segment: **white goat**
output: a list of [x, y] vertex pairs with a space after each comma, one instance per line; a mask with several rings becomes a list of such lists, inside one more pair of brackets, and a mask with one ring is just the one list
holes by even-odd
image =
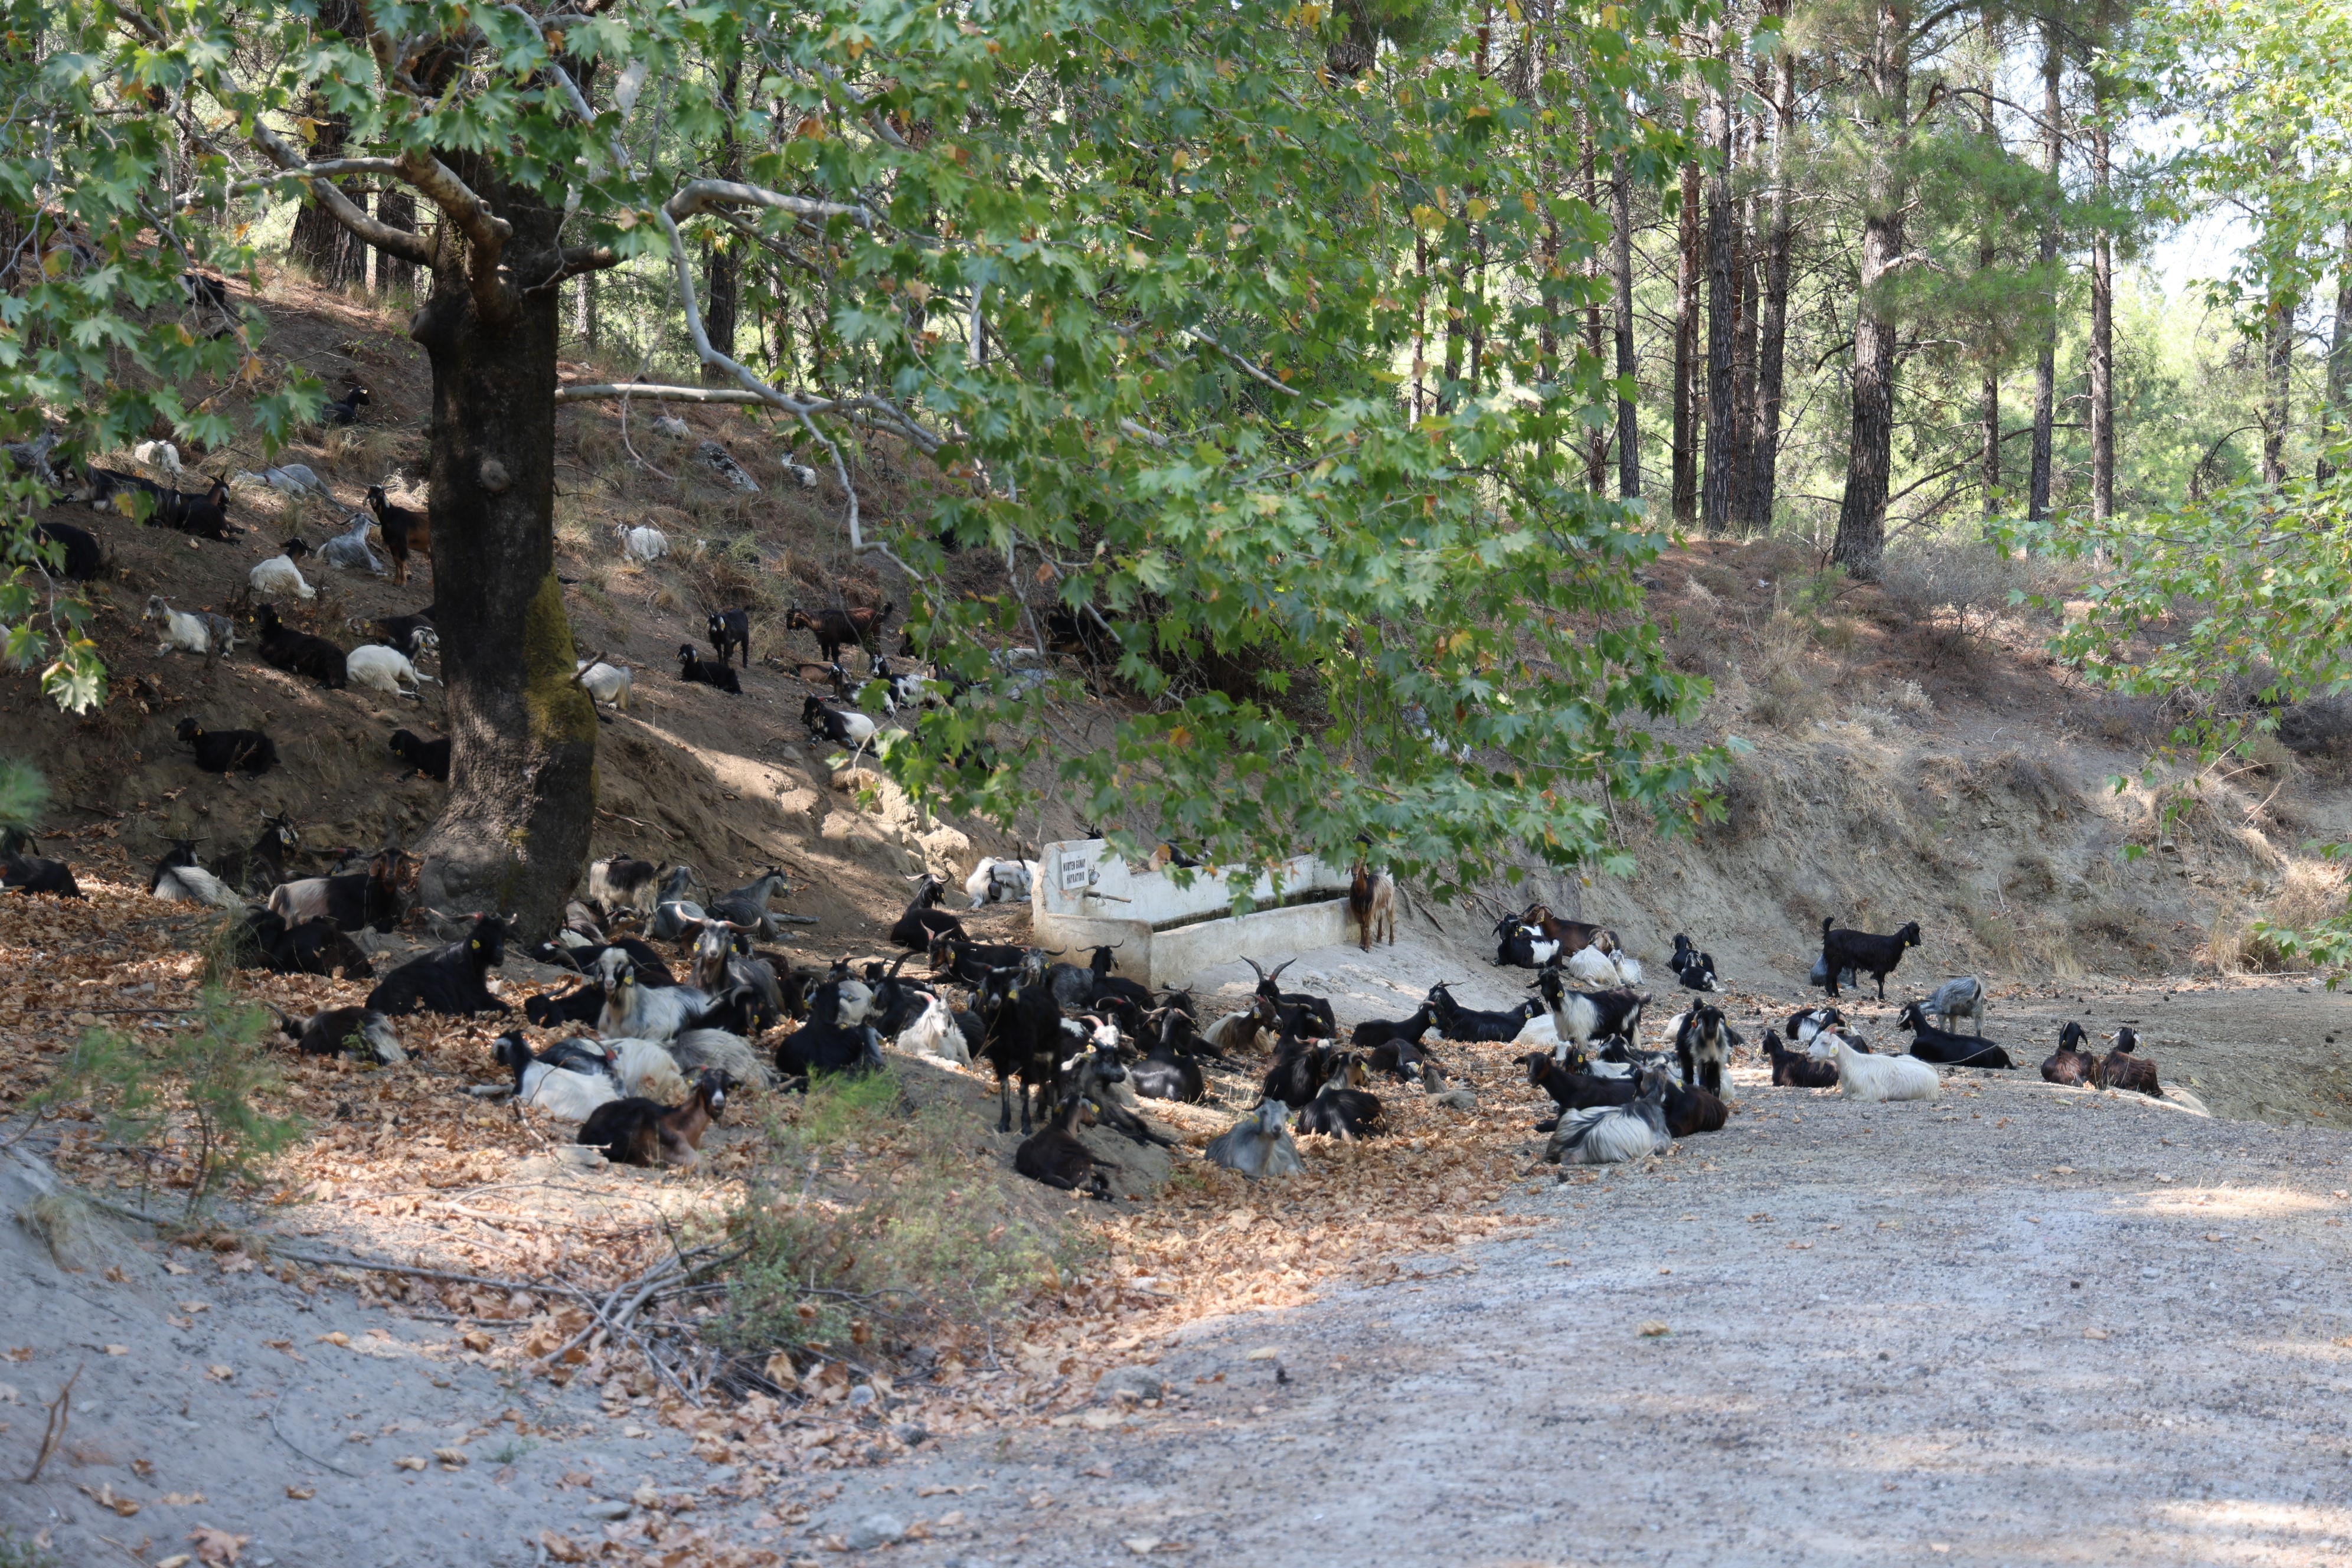
[[316, 598], [316, 590], [307, 583], [290, 556], [281, 553], [257, 563], [250, 571], [248, 581], [257, 593], [278, 595], [291, 595], [305, 601]]
[[577, 660], [575, 667], [582, 686], [592, 695], [592, 700], [623, 711], [626, 711], [632, 686], [631, 667], [596, 661], [592, 668], [589, 660]]
[[814, 468], [785, 459], [782, 465], [787, 472], [801, 488], [813, 489], [817, 485], [818, 472]]
[[209, 872], [195, 867], [173, 867], [162, 872], [152, 890], [152, 897], [167, 901], [199, 903], [223, 909], [236, 909], [245, 901], [241, 896], [230, 890]]
[[922, 1013], [898, 1034], [896, 1044], [902, 1050], [965, 1066], [971, 1065], [970, 1048], [947, 1004], [936, 995], [929, 997]]
[[989, 903], [1011, 903], [1029, 900], [1038, 863], [1021, 859], [983, 857], [964, 884], [971, 909], [979, 909]]
[[1574, 1164], [1621, 1163], [1663, 1151], [1670, 1142], [1665, 1128], [1664, 1105], [1664, 1074], [1648, 1079], [1639, 1098], [1624, 1107], [1600, 1107], [1566, 1112], [1561, 1117], [1544, 1154], [1547, 1161]]
[[1588, 946], [1570, 955], [1565, 963], [1570, 975], [1582, 984], [1613, 986], [1632, 984], [1638, 975], [1638, 964], [1634, 964], [1635, 978], [1623, 974], [1623, 965], [1611, 955], [1601, 952], [1596, 946]]
[[688, 1089], [676, 1060], [662, 1043], [640, 1037], [620, 1037], [604, 1041], [613, 1054], [623, 1093], [632, 1097], [652, 1099], [667, 1105], [682, 1102]]
[[649, 525], [631, 526], [623, 521], [614, 524], [614, 531], [625, 557], [647, 563], [662, 559], [669, 553], [669, 542], [662, 531]]
[[1932, 1098], [1940, 1088], [1940, 1079], [1930, 1065], [1910, 1055], [1857, 1054], [1843, 1037], [1834, 1037], [1841, 1094], [1846, 1098], [1868, 1101], [1927, 1100]]
[[224, 617], [184, 612], [172, 608], [161, 595], [151, 595], [142, 618], [162, 628], [163, 640], [156, 648], [159, 655], [180, 650], [205, 657], [232, 650], [236, 641]]
[[523, 1068], [514, 1100], [520, 1104], [530, 1106], [555, 1119], [574, 1122], [584, 1121], [595, 1110], [622, 1097], [613, 1079], [603, 1072], [589, 1072], [553, 1063], [533, 1062]]
[[396, 649], [379, 644], [366, 644], [351, 649], [346, 657], [346, 677], [351, 684], [377, 689], [390, 695], [421, 700], [420, 682], [428, 678], [420, 677], [408, 658]]
[[773, 1068], [740, 1035], [717, 1028], [696, 1028], [683, 1031], [669, 1042], [668, 1050], [682, 1074], [698, 1073], [706, 1068], [718, 1068], [727, 1074], [734, 1085], [772, 1087], [776, 1078]]
[[182, 460], [175, 446], [169, 441], [147, 441], [133, 447], [133, 456], [137, 462], [176, 476], [183, 471]]
[[368, 534], [375, 526], [375, 520], [365, 513], [356, 513], [347, 521], [346, 531], [327, 541], [314, 552], [318, 559], [329, 565], [350, 570], [365, 570], [377, 576], [388, 575], [387, 568], [376, 559], [368, 543]]

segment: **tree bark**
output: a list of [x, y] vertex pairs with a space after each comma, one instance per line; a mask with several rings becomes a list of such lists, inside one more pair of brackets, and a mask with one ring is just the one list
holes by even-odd
[[[734, 358], [739, 312], [740, 261], [727, 237], [713, 239], [707, 256], [704, 302], [706, 330], [715, 349]], [[733, 128], [740, 107], [740, 64], [730, 63], [720, 83], [721, 100], [729, 111], [718, 154], [719, 178], [740, 180], [742, 171], [741, 151]], [[731, 381], [727, 372], [705, 364], [702, 375], [707, 382]]]
[[[1795, 60], [1785, 48], [1775, 58], [1771, 100], [1773, 110], [1772, 188], [1769, 226], [1763, 247], [1758, 372], [1757, 428], [1752, 463], [1753, 510], [1759, 527], [1769, 531], [1777, 504], [1777, 469], [1783, 402], [1787, 308], [1793, 244], [1791, 194], [1788, 146], [1795, 123]], [[1782, 15], [1784, 4], [1768, 7], [1768, 14]]]
[[2042, 78], [2047, 208], [2041, 236], [2039, 263], [2044, 283], [2046, 313], [2036, 364], [2036, 378], [2029, 479], [2028, 517], [2038, 521], [2048, 514], [2052, 492], [2058, 324], [2058, 258], [2063, 141], [2063, 102], [2061, 89], [2063, 59], [2055, 17], [2045, 17], [2042, 24]]
[[1878, 133], [1865, 175], [1864, 213], [1851, 387], [1848, 464], [1832, 558], [1857, 577], [1874, 577], [1883, 555], [1894, 428], [1897, 325], [1885, 281], [1903, 254], [1909, 118], [1911, 13], [1908, 0], [1887, 0], [1877, 8], [1868, 76], [1873, 116]]
[[[2095, 222], [2093, 233], [2090, 339], [2087, 354], [2092, 444], [2092, 514], [2095, 520], [2105, 520], [2113, 514], [2116, 463], [2113, 321], [2114, 291], [2112, 238], [2108, 226], [2107, 205], [2111, 192], [2112, 134], [2106, 117], [2110, 96], [2105, 74], [2093, 64], [2092, 184]], [[2102, 0], [2096, 10], [2096, 33], [2104, 40], [2108, 29], [2109, 5]]]
[[1622, 166], [1612, 171], [1612, 184], [1613, 226], [1614, 324], [1616, 374], [1622, 387], [1617, 404], [1617, 433], [1620, 500], [1638, 499], [1642, 493], [1639, 432], [1636, 401], [1630, 392], [1635, 385], [1638, 368], [1635, 352], [1632, 256], [1632, 220], [1629, 188]]
[[2263, 432], [2262, 475], [2264, 484], [2274, 486], [2283, 482], [2285, 476], [2284, 458], [2288, 423], [2291, 414], [2291, 373], [2299, 300], [2293, 293], [2274, 286], [2265, 310]]
[[[1697, 520], [1697, 449], [1694, 402], [1697, 335], [1698, 297], [1703, 242], [1699, 166], [1692, 163], [1683, 165], [1680, 192], [1675, 329], [1674, 344], [1672, 430], [1672, 506], [1675, 521], [1686, 525]], [[1696, 101], [1685, 99], [1685, 130], [1696, 134]]]
[[[1735, 273], [1737, 320], [1733, 361], [1734, 405], [1738, 440], [1738, 461], [1733, 474], [1732, 519], [1742, 533], [1757, 531], [1755, 472], [1759, 399], [1759, 263], [1753, 196], [1734, 203], [1734, 233], [1738, 261]], [[1752, 133], [1746, 137], [1748, 160], [1752, 167], [1758, 149]]]
[[2324, 483], [2336, 471], [2330, 456], [2333, 447], [2344, 439], [2346, 398], [2352, 388], [2352, 219], [2345, 224], [2339, 253], [2335, 317], [2326, 368], [2326, 399], [2321, 433], [2321, 451], [2315, 465], [2315, 479]]
[[1416, 224], [1415, 243], [1416, 277], [1419, 286], [1416, 289], [1414, 310], [1414, 340], [1412, 395], [1412, 416], [1416, 424], [1430, 409], [1426, 383], [1428, 342], [1427, 331], [1429, 252], [1426, 235]]
[[[1599, 288], [1601, 262], [1597, 248], [1587, 259], [1582, 273], [1592, 285], [1588, 290], [1584, 326], [1585, 346], [1596, 368], [1602, 363], [1604, 332]], [[1587, 486], [1595, 495], [1606, 494], [1610, 428], [1604, 424], [1596, 424], [1587, 432]], [[1590, 113], [1580, 116], [1580, 193], [1587, 206], [1597, 213], [1599, 205], [1596, 161]]]
[[[426, 860], [418, 890], [428, 905], [447, 911], [494, 910], [517, 916], [520, 934], [532, 939], [552, 931], [584, 868], [596, 789], [593, 763], [597, 725], [589, 696], [572, 682], [576, 654], [552, 561], [553, 425], [560, 289], [502, 290], [508, 308], [488, 319], [457, 259], [442, 261], [431, 297], [411, 325], [434, 370], [429, 497], [436, 597], [454, 756], [445, 812], [419, 847]], [[509, 276], [546, 275], [562, 216], [473, 159], [457, 171], [513, 229]], [[445, 224], [444, 258], [459, 248]]]
[[[322, 205], [306, 202], [297, 212], [289, 243], [289, 253], [322, 289], [341, 289], [365, 279], [369, 248], [347, 229]], [[322, 160], [343, 155], [349, 129], [348, 115], [324, 113], [322, 105], [313, 100], [310, 110], [319, 122], [317, 138], [309, 150], [313, 158]], [[361, 181], [346, 178], [337, 187], [363, 205], [367, 200]]]
[[[381, 191], [376, 199], [376, 217], [385, 225], [411, 232], [416, 232], [416, 204], [414, 195], [403, 187]], [[379, 253], [376, 259], [379, 289], [414, 288], [417, 270], [415, 264], [403, 258]]]
[[[1707, 185], [1706, 221], [1707, 235], [1707, 302], [1706, 464], [1700, 507], [1700, 525], [1710, 537], [1727, 533], [1734, 516], [1742, 444], [1735, 397], [1734, 349], [1738, 327], [1738, 249], [1734, 236], [1733, 193], [1735, 150], [1732, 114], [1727, 92], [1716, 89], [1709, 93], [1706, 113], [1706, 138], [1717, 162]], [[1723, 29], [1719, 24], [1711, 31], [1710, 52], [1723, 53]]]

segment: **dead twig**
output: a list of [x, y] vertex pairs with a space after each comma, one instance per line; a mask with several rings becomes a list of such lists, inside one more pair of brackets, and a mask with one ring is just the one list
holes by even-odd
[[36, 1463], [25, 1480], [26, 1486], [37, 1482], [43, 1469], [61, 1442], [69, 1419], [70, 1394], [87, 1363], [78, 1363], [74, 1373], [49, 1404], [47, 1429]]
[[311, 1454], [297, 1446], [282, 1432], [278, 1424], [278, 1408], [282, 1404], [286, 1390], [281, 1389], [278, 1401], [273, 1404], [269, 1417], [269, 1425], [274, 1436], [299, 1457], [347, 1477], [359, 1479], [359, 1474]]

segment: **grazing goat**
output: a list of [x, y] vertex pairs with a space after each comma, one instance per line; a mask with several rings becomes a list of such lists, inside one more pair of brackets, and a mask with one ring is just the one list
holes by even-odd
[[1718, 1007], [1705, 1005], [1684, 1015], [1674, 1031], [1674, 1047], [1684, 1084], [1695, 1085], [1718, 1096], [1723, 1092], [1724, 1075], [1734, 1049], [1743, 1042]]
[[1772, 1083], [1777, 1086], [1817, 1089], [1835, 1087], [1839, 1079], [1835, 1062], [1817, 1060], [1803, 1053], [1788, 1051], [1778, 1031], [1768, 1029], [1763, 1037], [1762, 1048], [1772, 1067]]
[[317, 592], [304, 578], [290, 556], [282, 552], [257, 563], [248, 574], [249, 584], [257, 594], [290, 595], [303, 600], [316, 599]]
[[1030, 901], [1037, 863], [1015, 858], [982, 857], [964, 883], [970, 909], [976, 910], [992, 903], [1014, 903]]
[[1060, 1089], [1061, 1106], [1054, 1120], [1015, 1148], [1014, 1167], [1018, 1173], [1049, 1186], [1108, 1200], [1111, 1197], [1107, 1166], [1076, 1137], [1075, 1130], [1078, 1116], [1088, 1100], [1108, 1098], [1101, 1086], [1122, 1080], [1127, 1076], [1115, 1047], [1095, 1046], [1059, 1064], [1067, 1082]]
[[1716, 964], [1711, 955], [1697, 950], [1685, 933], [1677, 933], [1675, 938], [1675, 951], [1669, 965], [1684, 988], [1705, 993], [1718, 990]]
[[1954, 1030], [1957, 1018], [1973, 1018], [1975, 1034], [1982, 1037], [1988, 999], [1981, 981], [1974, 977], [1955, 977], [1940, 984], [1919, 1007], [1926, 1016], [1937, 1018], [1942, 1029]]
[[1897, 1013], [1896, 1026], [1914, 1033], [1908, 1054], [1941, 1065], [2004, 1069], [2015, 1066], [2004, 1051], [1980, 1036], [1962, 1036], [1927, 1025], [1922, 1003], [1909, 1002]]
[[1622, 988], [1584, 993], [1569, 989], [1557, 969], [1541, 974], [1537, 986], [1543, 1008], [1551, 1015], [1558, 1043], [1556, 1050], [1564, 1055], [1570, 1047], [1589, 1048], [1594, 1039], [1618, 1034], [1638, 1041], [1643, 1012], [1651, 1000], [1649, 994]]
[[725, 663], [716, 663], [701, 658], [692, 643], [679, 645], [677, 657], [679, 661], [679, 679], [682, 682], [706, 685], [718, 690], [736, 695], [741, 695], [740, 680], [735, 669]]
[[1551, 1163], [1587, 1164], [1617, 1163], [1642, 1158], [1664, 1150], [1668, 1141], [1664, 1109], [1669, 1074], [1656, 1070], [1644, 1075], [1639, 1094], [1623, 1106], [1600, 1106], [1561, 1113], [1542, 1158]]
[[575, 665], [575, 679], [591, 696], [592, 700], [620, 711], [626, 711], [632, 686], [632, 675], [630, 666], [602, 661], [578, 660]]
[[371, 402], [371, 395], [364, 385], [354, 383], [348, 385], [342, 397], [327, 403], [320, 413], [323, 423], [330, 426], [348, 426], [356, 423], [359, 409]]
[[[104, 565], [104, 553], [96, 537], [85, 531], [67, 524], [50, 522], [36, 524], [31, 535], [35, 545], [47, 547], [59, 554], [58, 571], [69, 581], [88, 582], [99, 575]], [[45, 573], [48, 571], [47, 552], [37, 555], [36, 560]]]
[[631, 1097], [598, 1107], [583, 1123], [575, 1138], [579, 1143], [599, 1148], [614, 1163], [646, 1166], [666, 1165], [682, 1169], [692, 1169], [700, 1159], [700, 1144], [709, 1127], [719, 1119], [726, 1102], [725, 1075], [713, 1069], [699, 1074], [690, 1096], [680, 1105], [667, 1108], [650, 1099]]
[[742, 667], [748, 669], [749, 659], [750, 621], [748, 609], [734, 609], [709, 613], [707, 624], [707, 637], [713, 648], [718, 663], [724, 668], [730, 661], [730, 650]]
[[1515, 1038], [1527, 1021], [1543, 1009], [1531, 1000], [1504, 1013], [1464, 1008], [1451, 996], [1450, 983], [1441, 982], [1433, 985], [1423, 1005], [1430, 1010], [1441, 1039], [1469, 1042], [1508, 1042]]
[[1289, 1109], [1280, 1101], [1268, 1099], [1207, 1145], [1203, 1156], [1213, 1163], [1234, 1170], [1253, 1180], [1302, 1173], [1304, 1165], [1288, 1128]]
[[614, 531], [625, 558], [646, 563], [660, 560], [669, 554], [669, 543], [665, 533], [657, 528], [647, 525], [632, 526], [623, 522], [615, 522]]
[[1846, 1098], [1868, 1101], [1929, 1100], [1940, 1089], [1940, 1079], [1929, 1064], [1913, 1056], [1865, 1054], [1855, 1051], [1843, 1036], [1835, 1036], [1835, 1047], [1841, 1093]]
[[291, 925], [275, 910], [249, 906], [240, 937], [239, 968], [264, 968], [273, 973], [325, 975], [352, 980], [373, 978], [374, 968], [366, 954], [332, 921], [322, 917], [303, 920]]
[[392, 754], [416, 773], [442, 782], [447, 782], [451, 766], [452, 742], [449, 737], [425, 739], [405, 729], [394, 731], [389, 740], [388, 748]]
[[361, 1006], [343, 1006], [319, 1011], [299, 1025], [280, 1016], [283, 1033], [297, 1041], [298, 1054], [307, 1056], [368, 1057], [380, 1065], [396, 1065], [408, 1059], [394, 1026], [383, 1014]]
[[385, 576], [386, 569], [376, 558], [369, 545], [368, 535], [376, 525], [374, 520], [364, 513], [353, 513], [346, 521], [344, 532], [323, 542], [315, 552], [317, 558], [328, 565], [346, 570], [363, 570], [375, 576]]
[[369, 994], [367, 1006], [391, 1016], [423, 1011], [453, 1016], [467, 1016], [483, 1012], [507, 1013], [512, 1009], [488, 992], [485, 977], [488, 970], [502, 965], [509, 921], [495, 915], [478, 916], [469, 936], [435, 953], [420, 956], [394, 969]]
[[235, 639], [226, 618], [207, 614], [194, 614], [172, 608], [162, 595], [151, 595], [142, 618], [162, 628], [163, 640], [156, 649], [159, 656], [176, 651], [191, 653], [209, 659], [234, 649]]
[[2134, 1056], [2138, 1042], [2135, 1030], [2121, 1026], [2111, 1038], [2113, 1048], [2098, 1066], [2097, 1087], [2136, 1092], [2153, 1098], [2163, 1098], [2155, 1062]]
[[197, 863], [194, 839], [174, 839], [172, 847], [152, 868], [149, 895], [163, 901], [193, 902], [223, 909], [236, 908], [241, 901], [236, 894]]
[[1841, 995], [1840, 976], [1846, 970], [1873, 976], [1877, 991], [1877, 1001], [1885, 1001], [1885, 980], [1897, 966], [1906, 949], [1921, 944], [1921, 929], [1916, 921], [1908, 922], [1893, 934], [1882, 935], [1843, 928], [1833, 929], [1831, 917], [1822, 918], [1822, 965], [1827, 971], [1826, 991], [1833, 997]]
[[[614, 1063], [601, 1041], [567, 1040], [542, 1056], [535, 1057], [520, 1033], [509, 1032], [496, 1039], [493, 1058], [514, 1073], [513, 1100], [516, 1104], [531, 1106], [558, 1120], [583, 1122], [599, 1109], [621, 1099]], [[582, 1047], [594, 1047], [594, 1055]]]
[[260, 634], [257, 646], [262, 660], [281, 670], [309, 677], [329, 689], [343, 689], [346, 684], [346, 655], [342, 648], [330, 640], [285, 626], [272, 605], [264, 605], [258, 610], [256, 623]]
[[201, 770], [224, 774], [236, 770], [256, 777], [278, 763], [278, 758], [274, 742], [264, 732], [249, 730], [205, 731], [194, 717], [180, 719], [174, 729], [176, 740], [191, 748], [194, 761]]
[[809, 611], [796, 605], [788, 609], [785, 630], [806, 629], [812, 632], [826, 662], [838, 663], [842, 647], [856, 643], [871, 655], [877, 653], [879, 634], [896, 607], [887, 601], [880, 608], [858, 607]]
[[2087, 1048], [2085, 1032], [2078, 1022], [2069, 1021], [2063, 1028], [2060, 1041], [2054, 1053], [2041, 1064], [2042, 1078], [2047, 1082], [2069, 1087], [2095, 1087], [2098, 1076], [2098, 1058]]
[[1360, 862], [1353, 868], [1349, 896], [1349, 913], [1358, 927], [1360, 951], [1368, 952], [1384, 927], [1389, 945], [1394, 946], [1396, 886], [1393, 879], [1387, 870], [1374, 871]]

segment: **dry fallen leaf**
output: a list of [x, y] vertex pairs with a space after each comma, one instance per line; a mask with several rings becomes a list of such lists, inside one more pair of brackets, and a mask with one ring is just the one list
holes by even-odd
[[348, 1347], [351, 1342], [349, 1335], [342, 1331], [338, 1331], [318, 1336], [314, 1342], [322, 1342], [334, 1344], [342, 1347]]
[[2093, 1328], [2084, 1331], [2083, 1337], [2087, 1340], [2105, 1341], [2110, 1337], [2108, 1331], [2102, 1329]]
[[162, 1559], [155, 1564], [153, 1568], [184, 1568], [194, 1560], [189, 1553], [179, 1553]]
[[285, 1489], [286, 1497], [294, 1500], [309, 1500], [316, 1497], [316, 1488], [289, 1484]]
[[1659, 1337], [1667, 1335], [1671, 1331], [1668, 1324], [1663, 1321], [1651, 1321], [1643, 1322], [1640, 1326], [1638, 1331], [1641, 1337]]
[[1280, 1353], [1277, 1347], [1265, 1346], [1252, 1350], [1244, 1359], [1249, 1362], [1259, 1362], [1277, 1359]]
[[236, 1375], [235, 1368], [220, 1363], [214, 1363], [207, 1367], [207, 1377], [215, 1381], [226, 1382], [233, 1380]]
[[206, 1564], [234, 1564], [238, 1562], [243, 1546], [250, 1542], [250, 1537], [233, 1534], [211, 1526], [200, 1525], [187, 1537], [195, 1547], [195, 1557]]
[[462, 1468], [469, 1462], [469, 1457], [460, 1448], [444, 1447], [433, 1450], [433, 1457], [441, 1462], [444, 1468], [453, 1469]]
[[397, 1468], [412, 1471], [424, 1471], [427, 1467], [427, 1460], [421, 1457], [407, 1456], [396, 1458], [394, 1462]]
[[539, 1541], [551, 1561], [565, 1563], [576, 1563], [588, 1562], [588, 1554], [583, 1548], [565, 1537], [550, 1531], [542, 1531]]
[[139, 1513], [142, 1505], [134, 1500], [114, 1496], [110, 1485], [94, 1489], [85, 1484], [79, 1489], [101, 1506], [108, 1508], [121, 1517], [130, 1517]]
[[205, 1504], [208, 1500], [200, 1492], [167, 1494], [157, 1500], [161, 1504], [170, 1506], [195, 1506]]
[[1122, 1538], [1122, 1544], [1129, 1550], [1138, 1555], [1148, 1555], [1160, 1544], [1160, 1538], [1147, 1536]]
[[491, 1335], [480, 1330], [472, 1330], [463, 1335], [461, 1342], [467, 1348], [478, 1353], [486, 1353], [492, 1349], [495, 1342]]
[[104, 1353], [110, 1357], [119, 1357], [127, 1356], [130, 1352], [130, 1348], [124, 1345], [111, 1344], [103, 1345]]

